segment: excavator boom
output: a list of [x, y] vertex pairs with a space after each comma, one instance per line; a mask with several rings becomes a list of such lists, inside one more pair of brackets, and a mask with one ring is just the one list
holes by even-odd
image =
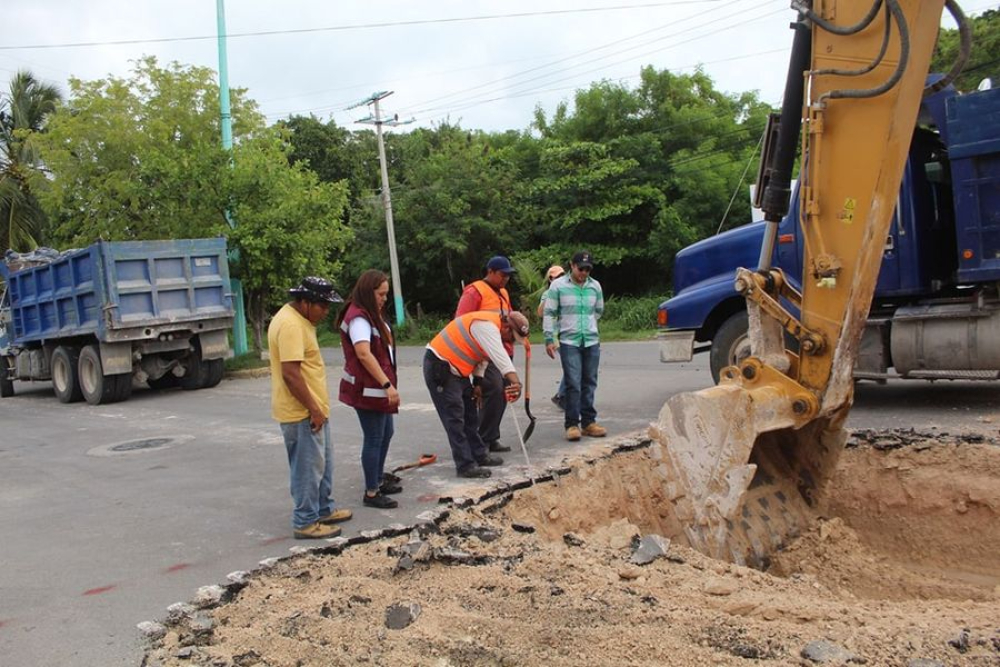
[[[821, 506], [824, 486], [834, 471], [847, 435], [842, 427], [854, 398], [852, 372], [869, 309], [936, 38], [946, 0], [795, 0], [792, 4], [799, 12], [782, 116], [779, 124], [774, 169], [764, 177], [765, 243], [758, 268], [738, 271], [735, 288], [747, 298], [752, 354], [738, 366], [724, 369], [719, 387], [673, 397], [664, 407], [652, 430], [666, 483], [666, 494], [688, 542], [705, 553], [742, 563], [767, 565], [768, 555], [801, 530]], [[790, 288], [781, 271], [770, 266], [776, 227], [788, 208], [788, 186], [800, 125], [802, 137], [800, 222], [805, 242], [801, 294]], [[782, 298], [797, 306], [801, 315], [794, 318], [782, 304]], [[795, 350], [785, 349], [786, 334], [798, 342]]]

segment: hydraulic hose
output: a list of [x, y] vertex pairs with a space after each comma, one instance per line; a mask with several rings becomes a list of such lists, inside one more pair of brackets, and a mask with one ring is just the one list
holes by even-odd
[[950, 71], [940, 80], [925, 89], [924, 96], [933, 94], [943, 89], [956, 79], [967, 63], [971, 54], [972, 40], [972, 31], [968, 20], [961, 8], [955, 0], [946, 0], [945, 6], [955, 20], [958, 27], [960, 40], [960, 52]]
[[854, 70], [836, 69], [822, 69], [813, 71], [814, 76], [826, 75], [847, 76], [858, 76], [866, 74], [874, 70], [882, 61], [887, 51], [891, 32], [891, 15], [888, 7], [886, 7], [885, 14], [885, 25], [882, 44], [878, 55], [866, 66], [862, 68]]
[[830, 91], [820, 96], [816, 103], [823, 105], [829, 99], [841, 99], [845, 98], [856, 99], [872, 98], [884, 94], [893, 88], [900, 80], [908, 65], [910, 48], [909, 29], [901, 8], [896, 0], [884, 0], [898, 27], [900, 39], [900, 52], [899, 61], [893, 74], [881, 85], [868, 89], [843, 89]]
[[882, 5], [883, 0], [875, 0], [868, 13], [857, 23], [851, 26], [838, 26], [827, 21], [813, 11], [807, 2], [803, 0], [793, 0], [791, 4], [792, 8], [797, 10], [801, 13], [808, 19], [826, 31], [833, 34], [845, 36], [855, 34], [863, 30], [868, 27], [874, 19]]

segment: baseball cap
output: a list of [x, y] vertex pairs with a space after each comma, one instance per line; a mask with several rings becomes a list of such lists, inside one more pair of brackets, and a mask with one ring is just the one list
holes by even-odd
[[593, 262], [592, 257], [589, 251], [581, 250], [574, 254], [571, 262], [579, 267], [593, 267]]
[[309, 276], [302, 279], [299, 285], [289, 290], [290, 295], [315, 303], [338, 303], [343, 301], [339, 294], [335, 291], [332, 284], [324, 278], [313, 276]]
[[529, 321], [523, 314], [517, 311], [513, 311], [507, 314], [506, 319], [507, 323], [515, 334], [523, 338], [528, 336], [529, 332]]
[[546, 276], [549, 281], [551, 281], [563, 275], [564, 275], [565, 271], [562, 266], [558, 265], [552, 265], [548, 270]]
[[486, 266], [487, 270], [500, 271], [507, 274], [516, 272], [516, 268], [513, 268], [508, 258], [504, 256], [493, 256], [488, 262]]

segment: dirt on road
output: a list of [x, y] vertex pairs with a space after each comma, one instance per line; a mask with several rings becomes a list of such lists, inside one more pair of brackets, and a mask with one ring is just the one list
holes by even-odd
[[521, 490], [466, 490], [468, 500], [461, 498], [414, 528], [392, 527], [386, 536], [367, 535], [277, 562], [229, 588], [222, 603], [177, 611], [146, 654], [145, 665], [281, 666], [330, 665], [748, 665], [856, 664], [925, 667], [936, 665], [1000, 665], [1000, 444], [980, 436], [857, 432], [842, 458], [822, 515], [773, 558], [766, 572], [716, 560], [658, 538], [665, 522], [648, 447], [632, 445], [568, 464], [566, 474]]

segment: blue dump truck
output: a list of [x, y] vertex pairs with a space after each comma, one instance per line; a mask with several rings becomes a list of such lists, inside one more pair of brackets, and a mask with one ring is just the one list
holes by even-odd
[[[949, 88], [924, 99], [919, 126], [914, 135], [890, 233], [885, 242], [881, 270], [854, 372], [855, 378], [883, 381], [889, 378], [936, 379], [997, 379], [1000, 374], [1000, 166], [1000, 88], [961, 95]], [[674, 296], [659, 306], [658, 317], [661, 362], [689, 361], [695, 352], [709, 351], [712, 376], [718, 382], [721, 370], [750, 354], [746, 300], [733, 289], [737, 267], [757, 268], [764, 230], [763, 222], [749, 224], [691, 245], [677, 254], [674, 269]], [[803, 275], [797, 188], [788, 214], [781, 223], [774, 261], [800, 291], [796, 278]], [[796, 350], [795, 341], [787, 340], [789, 349]]]
[[99, 242], [83, 249], [45, 255], [36, 252], [0, 263], [0, 272], [4, 280], [0, 302], [0, 396], [14, 395], [14, 381], [51, 381], [58, 399], [66, 404], [83, 399], [93, 405], [127, 400], [135, 383], [145, 383], [154, 388], [177, 386], [186, 389], [213, 387], [222, 379], [225, 358], [230, 355], [228, 336], [234, 317], [224, 238], [212, 239], [124, 242]]

